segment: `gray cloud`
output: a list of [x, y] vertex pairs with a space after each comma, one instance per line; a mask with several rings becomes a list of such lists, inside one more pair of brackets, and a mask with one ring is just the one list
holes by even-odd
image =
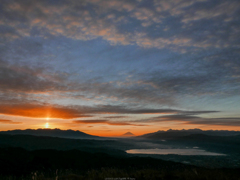
[[[187, 113], [183, 112], [181, 115], [181, 113], [173, 115], [161, 116], [155, 117], [148, 119], [143, 120], [139, 120], [139, 122], [145, 123], [168, 122], [174, 121], [183, 123], [184, 124], [196, 124], [201, 125], [199, 124], [206, 125], [215, 125], [234, 126], [240, 126], [240, 118], [237, 117], [237, 118], [228, 117], [224, 118], [205, 118], [197, 116], [195, 115], [200, 113], [196, 112], [191, 112], [190, 115]], [[207, 111], [206, 113], [208, 113]]]
[[[149, 123], [166, 122], [174, 121], [175, 122], [180, 122], [184, 124], [196, 124], [211, 125], [215, 125], [236, 126], [240, 126], [240, 118], [233, 118], [229, 117], [223, 118], [203, 118], [197, 115], [209, 113], [215, 113], [218, 111], [183, 111], [177, 110], [175, 111], [179, 113], [168, 115], [162, 115], [160, 116], [147, 119], [138, 120], [132, 121], [123, 120], [119, 121], [99, 120], [79, 120], [73, 121], [73, 123], [88, 124], [99, 124], [120, 125], [134, 125], [138, 126], [149, 125]], [[134, 112], [133, 110], [133, 114], [140, 111], [138, 111]], [[142, 110], [144, 112], [145, 114], [146, 110], [144, 111]], [[138, 124], [140, 123], [145, 123], [143, 124]], [[112, 116], [115, 117], [117, 116]]]
[[103, 118], [111, 119], [115, 119], [126, 118], [130, 116], [107, 116]]
[[143, 85], [149, 85], [153, 92], [157, 92], [160, 94], [171, 94], [175, 96], [182, 95], [203, 95], [207, 94], [212, 95], [227, 96], [235, 94], [239, 94], [237, 90], [240, 86], [239, 81], [240, 73], [239, 69], [240, 65], [238, 60], [239, 52], [235, 49], [227, 49], [224, 51], [214, 51], [208, 54], [198, 55], [193, 56], [175, 57], [179, 59], [167, 59], [162, 61], [162, 67], [169, 67], [165, 69], [163, 68], [158, 70], [152, 71], [138, 75], [140, 80], [139, 83]]
[[28, 66], [20, 65], [14, 64], [16, 65], [11, 65], [11, 64], [0, 60], [0, 92], [5, 93], [13, 92], [18, 93], [41, 93], [55, 91], [68, 91], [68, 87], [67, 89], [68, 84], [63, 84], [67, 82], [65, 82], [63, 77], [56, 75], [49, 74], [45, 72], [44, 67], [38, 67], [32, 68]]
[[5, 31], [6, 35], [14, 38], [26, 36], [30, 34], [42, 34], [46, 36], [51, 35], [56, 36], [63, 35], [70, 38], [85, 40], [101, 37], [113, 44], [135, 44], [143, 47], [170, 48], [185, 51], [189, 48], [193, 47], [197, 48], [216, 47], [237, 46], [239, 41], [239, 27], [236, 22], [238, 22], [240, 3], [237, 1], [226, 2], [222, 0], [217, 2], [205, 1], [200, 0], [196, 1], [191, 0], [187, 1], [164, 1], [152, 3], [145, 1], [124, 1], [114, 0], [110, 2], [103, 0], [99, 1], [95, 0], [87, 1], [62, 1], [58, 2], [40, 1], [2, 1], [1, 16], [0, 23], [7, 28], [12, 28], [13, 35]]
[[[89, 79], [81, 82], [73, 81], [68, 81], [75, 73], [70, 73], [66, 76], [59, 74], [53, 72], [49, 73], [44, 66], [30, 67], [16, 64], [12, 65], [1, 60], [0, 73], [1, 74], [0, 81], [0, 91], [5, 92], [39, 93], [50, 92], [58, 92], [67, 93], [66, 96], [78, 97], [79, 99], [86, 98], [96, 99], [101, 96], [107, 99], [114, 101], [137, 103], [149, 103], [173, 105], [177, 105], [176, 97], [184, 95], [212, 95], [227, 96], [240, 93], [238, 91], [240, 84], [240, 65], [237, 58], [238, 56], [237, 50], [218, 53], [213, 53], [208, 56], [203, 56], [187, 60], [180, 59], [182, 61], [172, 60], [171, 64], [163, 62], [163, 65], [170, 66], [169, 68], [141, 73], [135, 72], [131, 74], [134, 77], [121, 81], [117, 80], [113, 81], [103, 82], [102, 77]], [[175, 71], [168, 71], [172, 68]], [[185, 64], [181, 64], [183, 60]]]
[[76, 121], [72, 121], [72, 123], [81, 124], [106, 124], [110, 125], [123, 126], [146, 126], [148, 125], [135, 124], [127, 122], [120, 121], [116, 121], [100, 120], [74, 120]]
[[93, 117], [93, 115], [102, 114], [119, 114], [120, 116], [115, 115], [106, 117], [107, 119], [120, 118], [118, 119], [124, 118], [129, 116], [123, 116], [123, 114], [135, 114], [133, 115], [140, 114], [178, 114], [180, 113], [188, 115], [196, 115], [201, 114], [219, 112], [217, 111], [185, 111], [174, 109], [165, 109], [143, 108], [132, 108], [124, 106], [116, 105], [105, 105], [85, 106], [75, 105], [67, 106], [55, 105], [57, 104], [43, 103], [36, 100], [32, 100], [23, 96], [23, 98], [5, 98], [0, 96], [1, 103], [0, 108], [0, 114], [7, 115], [21, 116], [39, 118], [45, 118], [47, 117], [52, 118], [56, 118], [69, 119], [78, 118]]
[[215, 125], [230, 126], [240, 126], [240, 118], [234, 118], [228, 117], [230, 118], [217, 118], [201, 119], [196, 121], [192, 121], [186, 123], [188, 124], [198, 124], [211, 125]]
[[98, 105], [98, 106], [90, 108], [88, 111], [90, 113], [95, 113], [112, 114], [110, 113], [117, 114], [153, 114], [157, 113], [161, 114], [165, 114], [169, 113], [170, 114], [178, 112], [178, 110], [170, 109], [150, 109], [146, 108], [142, 109], [141, 108], [135, 109], [131, 108], [127, 108], [123, 106], [104, 105], [103, 105]]

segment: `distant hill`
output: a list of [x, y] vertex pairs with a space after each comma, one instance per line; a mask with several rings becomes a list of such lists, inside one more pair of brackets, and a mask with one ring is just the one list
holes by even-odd
[[134, 134], [130, 132], [126, 132], [126, 133], [121, 136], [136, 136]]
[[138, 136], [138, 138], [155, 139], [170, 139], [177, 138], [181, 137], [186, 136], [197, 134], [199, 135], [216, 136], [240, 136], [240, 131], [235, 131], [215, 130], [210, 130], [204, 131], [200, 129], [178, 130], [174, 130], [170, 129], [166, 131], [158, 131], [153, 133], [145, 134], [141, 136]]
[[28, 135], [41, 136], [45, 136], [56, 137], [63, 138], [80, 139], [98, 139], [102, 137], [94, 136], [90, 135], [80, 131], [69, 130], [51, 129], [36, 129], [38, 130], [31, 129], [27, 129], [25, 130], [14, 130], [4, 131], [0, 131], [0, 134], [17, 135]]

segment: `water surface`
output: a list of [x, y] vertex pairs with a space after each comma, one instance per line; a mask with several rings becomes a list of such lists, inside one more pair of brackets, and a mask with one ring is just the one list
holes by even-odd
[[157, 148], [153, 149], [135, 149], [127, 150], [126, 152], [130, 154], [158, 154], [165, 155], [169, 154], [184, 155], [199, 155], [216, 156], [225, 156], [225, 154], [217, 153], [213, 152], [209, 152], [204, 150], [193, 148], [195, 149], [160, 149]]

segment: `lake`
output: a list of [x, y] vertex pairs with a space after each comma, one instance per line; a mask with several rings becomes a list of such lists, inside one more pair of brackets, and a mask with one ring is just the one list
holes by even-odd
[[132, 154], [156, 154], [165, 155], [169, 154], [184, 155], [197, 155], [214, 156], [225, 156], [226, 154], [217, 153], [213, 152], [209, 152], [204, 150], [194, 148], [192, 149], [160, 149], [157, 148], [153, 149], [131, 149], [126, 151], [127, 153]]

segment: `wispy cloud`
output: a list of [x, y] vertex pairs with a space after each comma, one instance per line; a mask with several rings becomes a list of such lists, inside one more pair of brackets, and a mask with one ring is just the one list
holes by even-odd
[[[198, 114], [202, 114], [197, 112], [195, 113], [193, 112], [189, 114], [183, 112], [181, 115], [181, 113], [174, 115], [160, 116], [147, 119], [140, 120], [138, 121], [144, 123], [149, 123], [174, 122], [179, 122], [185, 124], [196, 124], [201, 125], [199, 124], [206, 125], [215, 125], [234, 126], [240, 126], [240, 118], [224, 117], [226, 118], [204, 118], [196, 115]], [[205, 112], [208, 113], [212, 113], [210, 112]]]
[[225, 118], [202, 118], [196, 121], [185, 122], [187, 123], [185, 124], [195, 124], [210, 125], [215, 125], [230, 126], [240, 126], [240, 118], [237, 118], [227, 117]]
[[126, 122], [122, 121], [124, 122], [120, 121], [116, 121], [102, 120], [74, 120], [76, 121], [72, 121], [72, 123], [83, 124], [105, 124], [119, 126], [149, 126], [145, 124], [144, 125], [140, 124]]
[[64, 78], [56, 75], [55, 76], [49, 75], [44, 72], [44, 68], [31, 68], [27, 66], [23, 66], [9, 65], [10, 64], [0, 60], [0, 65], [1, 63], [0, 70], [0, 92], [13, 92], [34, 93], [40, 93], [58, 91], [68, 91], [67, 85], [64, 85], [63, 82]]
[[114, 119], [127, 118], [130, 116], [107, 116], [103, 118]]
[[175, 109], [161, 109], [139, 108], [128, 108], [123, 106], [111, 105], [82, 106], [77, 105], [73, 106], [62, 106], [55, 104], [51, 104], [43, 103], [36, 101], [28, 101], [22, 102], [18, 100], [14, 100], [10, 101], [7, 100], [0, 105], [0, 114], [9, 115], [29, 117], [38, 118], [55, 118], [68, 119], [79, 118], [92, 117], [98, 114], [119, 114], [119, 116], [109, 116], [105, 118], [125, 118], [128, 116], [122, 116], [122, 114], [130, 114], [134, 115], [139, 114], [169, 114], [186, 113], [187, 115], [209, 113], [216, 112], [218, 111], [183, 111]]
[[0, 118], [0, 123], [7, 124], [22, 124], [22, 122], [15, 122], [11, 120], [1, 119]]

